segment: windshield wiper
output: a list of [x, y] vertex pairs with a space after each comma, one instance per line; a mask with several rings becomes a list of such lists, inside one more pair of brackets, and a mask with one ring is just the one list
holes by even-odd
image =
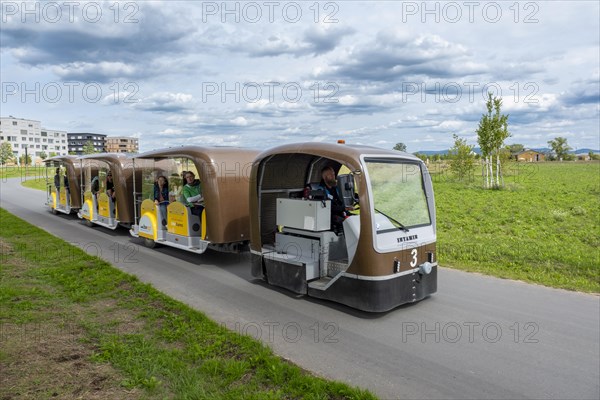
[[399, 229], [400, 229], [406, 232], [409, 232], [409, 229], [407, 228], [401, 223], [395, 219], [375, 208], [375, 211], [381, 214], [397, 225], [398, 225]]

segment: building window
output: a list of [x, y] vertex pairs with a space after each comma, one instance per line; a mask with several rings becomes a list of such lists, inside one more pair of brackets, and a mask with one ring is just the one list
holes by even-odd
[[17, 125], [17, 121], [12, 121], [12, 125], [15, 126]]
[[27, 135], [28, 131], [24, 129], [21, 129], [20, 132], [22, 135]]

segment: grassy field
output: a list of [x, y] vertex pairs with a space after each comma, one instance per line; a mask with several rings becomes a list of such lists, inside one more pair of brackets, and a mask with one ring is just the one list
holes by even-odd
[[0, 169], [0, 182], [8, 178], [22, 177], [24, 179], [27, 177], [37, 177], [35, 176], [45, 177], [46, 171], [46, 166], [28, 166], [27, 168], [14, 166], [2, 166]]
[[270, 349], [250, 337], [231, 332], [189, 307], [168, 297], [104, 262], [0, 209], [0, 337], [0, 399], [26, 398], [95, 399], [160, 399], [167, 398], [188, 399], [239, 398], [260, 399], [374, 399], [372, 394], [343, 384], [318, 378], [275, 356]]
[[47, 183], [45, 177], [37, 177], [33, 178], [29, 178], [29, 179], [22, 182], [22, 186], [34, 189], [43, 190], [41, 191], [46, 191], [47, 185]]
[[577, 162], [549, 163], [510, 163], [505, 168], [505, 190], [483, 190], [480, 170], [475, 170], [469, 182], [457, 182], [445, 173], [441, 173], [435, 165], [430, 165], [435, 192], [438, 224], [438, 257], [441, 265], [461, 269], [567, 289], [599, 293], [600, 286], [600, 162]]

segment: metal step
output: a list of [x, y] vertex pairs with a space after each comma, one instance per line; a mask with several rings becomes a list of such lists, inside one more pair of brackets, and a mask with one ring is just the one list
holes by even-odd
[[340, 273], [333, 277], [328, 277], [330, 276], [323, 277], [319, 279], [308, 283], [308, 287], [312, 289], [321, 290], [323, 291], [326, 290], [338, 280], [343, 274], [344, 273]]
[[308, 287], [319, 290], [325, 290], [329, 287], [332, 282], [334, 278], [328, 277], [324, 277], [317, 280], [308, 283]]
[[347, 270], [349, 265], [348, 264], [347, 260], [339, 260], [337, 261], [327, 261], [327, 276], [330, 277], [334, 277]]

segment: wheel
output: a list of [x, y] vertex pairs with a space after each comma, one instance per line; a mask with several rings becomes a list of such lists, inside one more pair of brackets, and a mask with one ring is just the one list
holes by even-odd
[[55, 216], [56, 215], [58, 214], [58, 211], [54, 208], [53, 207], [52, 212]]
[[154, 248], [156, 246], [156, 242], [154, 240], [146, 238], [144, 241], [144, 245], [148, 248]]
[[85, 224], [89, 227], [93, 227], [95, 225], [89, 220], [85, 220]]

